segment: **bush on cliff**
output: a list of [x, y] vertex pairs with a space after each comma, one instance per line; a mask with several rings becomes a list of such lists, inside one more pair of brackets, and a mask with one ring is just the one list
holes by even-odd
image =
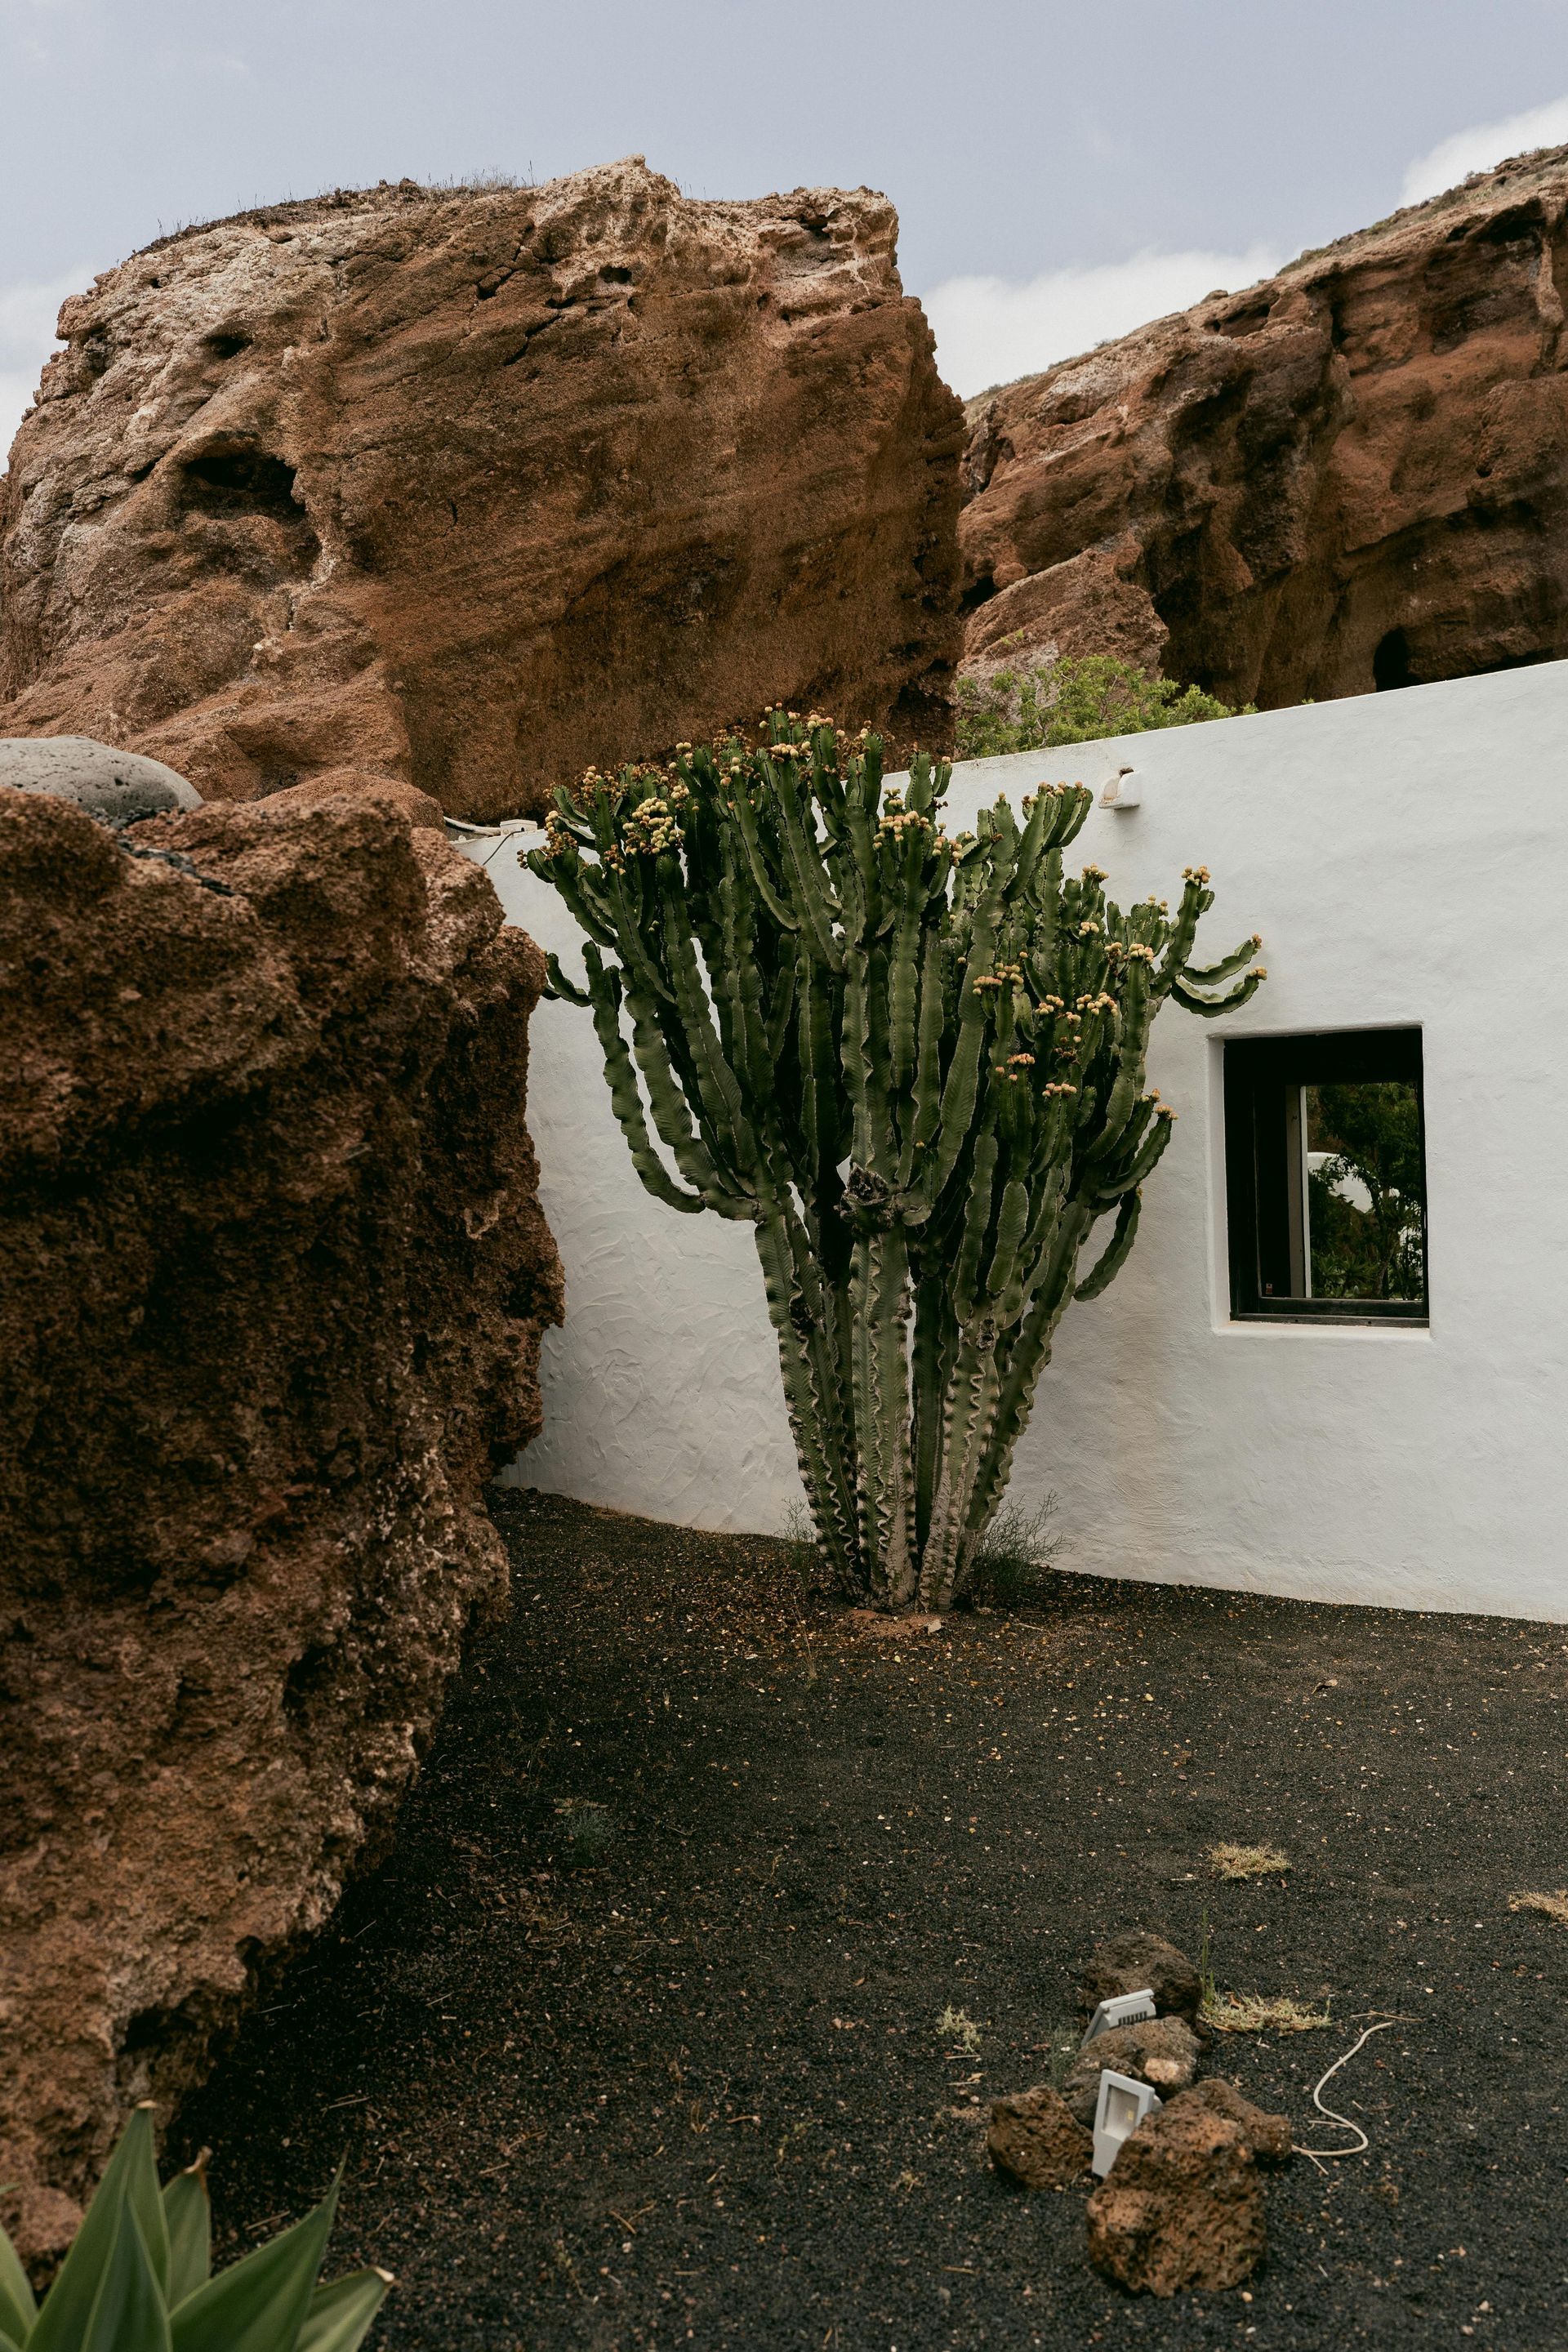
[[1111, 655], [1089, 655], [997, 671], [987, 678], [961, 680], [955, 745], [960, 759], [979, 759], [1244, 715], [1196, 687], [1157, 677]]

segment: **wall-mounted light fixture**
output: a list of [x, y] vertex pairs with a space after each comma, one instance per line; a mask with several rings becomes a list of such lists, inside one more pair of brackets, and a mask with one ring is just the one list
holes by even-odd
[[1092, 2170], [1102, 2179], [1111, 2169], [1122, 2145], [1146, 2116], [1160, 2110], [1163, 2103], [1152, 2086], [1106, 2068], [1101, 2073], [1093, 2133]]
[[1100, 2001], [1092, 2015], [1079, 2048], [1086, 2048], [1101, 2034], [1124, 2025], [1154, 2020], [1156, 2012], [1152, 1989], [1142, 1989]]
[[1100, 805], [1123, 811], [1135, 808], [1141, 804], [1141, 782], [1131, 765], [1123, 764], [1108, 776], [1100, 795]]

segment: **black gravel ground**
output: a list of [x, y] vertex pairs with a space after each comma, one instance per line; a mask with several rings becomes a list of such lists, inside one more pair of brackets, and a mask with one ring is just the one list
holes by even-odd
[[[895, 2352], [974, 2347], [1439, 2345], [1500, 2352], [1568, 2346], [1567, 1930], [1509, 1899], [1568, 1882], [1563, 1792], [1568, 1627], [1316, 1607], [1212, 1592], [1057, 1578], [1021, 1613], [959, 1615], [934, 1638], [872, 1640], [804, 1585], [784, 1546], [689, 1534], [523, 1493], [499, 1504], [516, 1565], [513, 1619], [479, 1640], [392, 1852], [252, 2020], [178, 2136], [218, 2149], [214, 2184], [231, 2252], [299, 2211], [347, 2158], [338, 2261], [375, 2260], [399, 2274], [376, 2343], [411, 2352], [661, 2346]], [[1026, 2197], [985, 2168], [985, 2102], [1060, 2068], [1076, 1970], [1094, 1941], [1124, 1927], [1159, 1927], [1195, 1957], [1206, 1921], [1219, 1985], [1332, 2002], [1331, 2030], [1221, 2039], [1215, 2063], [1321, 2146], [1343, 2137], [1310, 2118], [1310, 2084], [1371, 2021], [1394, 2017], [1325, 2095], [1371, 2134], [1370, 2153], [1320, 2171], [1301, 2158], [1270, 2185], [1268, 2259], [1248, 2291], [1152, 2302], [1115, 2289], [1087, 2265], [1082, 2193]], [[1282, 1885], [1218, 1882], [1205, 1857], [1216, 1840], [1277, 1843], [1294, 1864]]]

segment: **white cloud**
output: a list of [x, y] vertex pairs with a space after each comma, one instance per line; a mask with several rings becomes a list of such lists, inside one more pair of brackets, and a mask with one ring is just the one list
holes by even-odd
[[1149, 248], [1119, 264], [1066, 267], [1022, 283], [991, 276], [948, 278], [922, 298], [935, 334], [939, 364], [945, 379], [964, 396], [1045, 368], [1176, 310], [1185, 309], [1215, 289], [1237, 289], [1278, 270], [1284, 257], [1260, 243], [1237, 255], [1195, 250], [1163, 253]]
[[1406, 205], [1422, 202], [1448, 189], [1473, 172], [1488, 170], [1511, 157], [1534, 149], [1568, 143], [1568, 95], [1494, 122], [1471, 126], [1441, 142], [1407, 167], [1403, 181], [1402, 202]]
[[36, 390], [44, 364], [56, 348], [55, 327], [58, 308], [68, 296], [83, 291], [92, 283], [92, 268], [84, 265], [50, 282], [0, 285], [0, 466]]

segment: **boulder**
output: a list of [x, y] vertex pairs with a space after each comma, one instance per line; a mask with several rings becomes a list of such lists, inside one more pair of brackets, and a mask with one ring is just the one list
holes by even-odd
[[1568, 209], [1568, 147], [1529, 153], [1300, 258], [1243, 292], [1222, 293], [969, 404], [968, 502], [960, 525], [968, 605], [965, 673], [1061, 655], [1116, 654], [1239, 703], [1271, 708], [1514, 667], [1568, 655], [1568, 348], [1559, 277]]
[[330, 1914], [351, 1868], [384, 1839], [433, 1727], [473, 1615], [503, 1601], [507, 1559], [485, 1507], [489, 1479], [539, 1428], [538, 1341], [561, 1311], [560, 1277], [524, 1115], [530, 1014], [544, 975], [539, 950], [502, 919], [489, 879], [437, 834], [373, 803], [208, 804], [116, 834], [57, 795], [0, 792], [0, 1744], [6, 1801], [0, 1815], [1, 2214], [31, 2259], [59, 2252], [129, 2105], [150, 2095], [168, 2112], [271, 1960]]
[[1058, 2092], [1043, 2084], [994, 2102], [985, 2142], [994, 2165], [1028, 2189], [1062, 2189], [1088, 2171], [1092, 2155], [1092, 2135], [1078, 2121]]
[[1169, 2017], [1115, 2028], [1099, 2036], [1081, 2050], [1069, 2067], [1061, 2092], [1069, 2110], [1086, 2127], [1093, 2123], [1101, 2071], [1108, 2069], [1152, 2084], [1163, 2100], [1194, 2083], [1200, 2061], [1200, 2044], [1189, 2026], [1180, 2018]]
[[1088, 2017], [1101, 2000], [1145, 1989], [1152, 1990], [1157, 2016], [1175, 2015], [1195, 2023], [1203, 2000], [1199, 1972], [1180, 1950], [1163, 1937], [1145, 1932], [1132, 1931], [1108, 1940], [1095, 1948], [1079, 1979], [1078, 1995], [1079, 2010]]
[[772, 700], [942, 743], [961, 628], [956, 530], [963, 412], [937, 373], [930, 328], [898, 278], [894, 208], [871, 191], [806, 190], [733, 203], [690, 200], [637, 157], [532, 187], [387, 186], [268, 206], [162, 238], [63, 306], [61, 336], [0, 482], [0, 731], [100, 734], [173, 763], [209, 798], [249, 800], [345, 766], [412, 782], [459, 819], [541, 812], [555, 784], [756, 718]]
[[0, 738], [0, 787], [66, 799], [116, 829], [151, 815], [196, 808], [203, 797], [186, 779], [160, 761], [79, 736]]
[[1221, 2077], [1210, 2077], [1174, 2095], [1168, 2105], [1174, 2108], [1199, 2108], [1236, 2124], [1257, 2161], [1266, 2166], [1278, 2166], [1289, 2160], [1293, 2152], [1293, 2134], [1287, 2117], [1259, 2108], [1234, 2085]]
[[1263, 2184], [1243, 2132], [1235, 2121], [1180, 2100], [1147, 2117], [1122, 2145], [1110, 2171], [1088, 2200], [1089, 2252], [1093, 2265], [1126, 2288], [1165, 2298], [1189, 2287], [1217, 2291], [1238, 2285], [1253, 2273], [1266, 2248]]

